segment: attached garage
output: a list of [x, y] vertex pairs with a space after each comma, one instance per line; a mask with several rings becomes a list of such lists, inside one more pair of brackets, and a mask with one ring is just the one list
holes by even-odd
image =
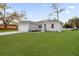
[[29, 32], [30, 27], [29, 26], [29, 22], [24, 21], [20, 21], [18, 25], [18, 31], [23, 32]]

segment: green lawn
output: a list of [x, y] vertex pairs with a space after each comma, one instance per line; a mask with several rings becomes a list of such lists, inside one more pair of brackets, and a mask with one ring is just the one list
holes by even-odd
[[0, 32], [7, 32], [16, 31], [18, 30], [10, 30], [12, 29], [4, 30], [6, 29], [2, 30], [4, 29], [0, 29]]
[[75, 56], [79, 56], [79, 31], [65, 31], [63, 32], [59, 32], [61, 33], [55, 32], [47, 32], [35, 33], [29, 32], [31, 33], [20, 33], [9, 35], [4, 36], [0, 36], [0, 55], [4, 56], [2, 55], [8, 56], [6, 55], [11, 56], [9, 55], [16, 56], [73, 56], [71, 55]]

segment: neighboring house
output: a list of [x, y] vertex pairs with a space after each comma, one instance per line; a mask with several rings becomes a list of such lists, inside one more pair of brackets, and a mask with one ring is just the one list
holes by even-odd
[[43, 32], [50, 31], [61, 32], [62, 30], [62, 23], [60, 21], [54, 20], [44, 20], [36, 22], [28, 21], [19, 21], [18, 26], [18, 31], [22, 32], [26, 32], [37, 31]]

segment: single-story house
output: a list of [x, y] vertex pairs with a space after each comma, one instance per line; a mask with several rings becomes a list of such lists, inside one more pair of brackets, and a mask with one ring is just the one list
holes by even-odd
[[23, 32], [29, 32], [34, 31], [38, 31], [42, 32], [49, 31], [61, 32], [62, 30], [62, 23], [60, 21], [54, 20], [43, 20], [41, 21], [36, 22], [30, 21], [19, 21], [18, 26], [18, 31]]

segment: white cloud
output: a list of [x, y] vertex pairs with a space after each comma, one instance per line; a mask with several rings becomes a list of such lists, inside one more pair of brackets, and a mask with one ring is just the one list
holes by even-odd
[[9, 12], [13, 12], [13, 9], [8, 9], [5, 11]]
[[33, 16], [34, 15], [30, 14], [26, 16], [29, 18], [32, 18]]
[[33, 15], [31, 14], [28, 16], [33, 17]]
[[68, 9], [74, 9], [76, 7], [72, 5], [67, 8]]
[[71, 12], [70, 11], [66, 11], [66, 14], [70, 14]]
[[43, 6], [41, 7], [44, 7], [48, 5], [45, 3], [41, 5]]
[[27, 20], [32, 20], [33, 16], [33, 14], [28, 14], [27, 16]]
[[69, 6], [69, 8], [74, 9], [74, 6]]
[[7, 9], [6, 12], [11, 13], [15, 10], [12, 9]]
[[60, 21], [64, 22], [63, 23], [67, 22], [69, 20], [64, 19]]
[[72, 5], [67, 7], [65, 12], [66, 14], [70, 14], [71, 12], [71, 11], [76, 7]]

